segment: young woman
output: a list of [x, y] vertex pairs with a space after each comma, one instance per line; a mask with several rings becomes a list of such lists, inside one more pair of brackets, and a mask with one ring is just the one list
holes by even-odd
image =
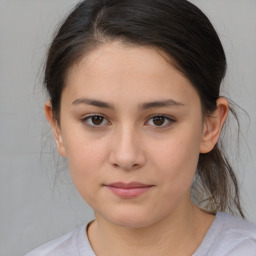
[[50, 99], [45, 105], [46, 116], [52, 127], [58, 151], [63, 156], [67, 158], [73, 181], [80, 194], [95, 212], [95, 220], [80, 228], [31, 252], [26, 256], [76, 256], [112, 256], [173, 255], [177, 256], [198, 255], [256, 255], [256, 226], [223, 212], [243, 214], [239, 199], [239, 193], [235, 175], [224, 154], [217, 144], [229, 110], [228, 100], [218, 94], [226, 69], [226, 60], [222, 45], [213, 27], [207, 18], [196, 6], [185, 0], [87, 0], [81, 2], [65, 20], [55, 37], [49, 50], [45, 71], [45, 83]]

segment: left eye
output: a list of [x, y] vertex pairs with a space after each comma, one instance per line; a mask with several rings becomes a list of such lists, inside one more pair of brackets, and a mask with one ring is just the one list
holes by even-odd
[[160, 115], [156, 115], [158, 116], [154, 116], [150, 118], [147, 122], [148, 125], [150, 125], [158, 127], [165, 127], [169, 125], [171, 125], [169, 124], [175, 121], [171, 118], [166, 116]]
[[92, 115], [94, 116], [89, 116], [84, 118], [83, 121], [83, 123], [89, 126], [93, 127], [97, 126], [101, 126], [105, 125], [109, 123], [107, 119], [103, 116], [99, 115]]

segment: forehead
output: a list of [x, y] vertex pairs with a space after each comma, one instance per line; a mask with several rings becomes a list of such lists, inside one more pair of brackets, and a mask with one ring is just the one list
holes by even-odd
[[[147, 73], [147, 76], [158, 74], [159, 78], [163, 72], [170, 72], [173, 68], [174, 61], [164, 52], [156, 47], [127, 45], [118, 41], [113, 41], [113, 42], [104, 44], [97, 47], [85, 55], [69, 69], [68, 75], [68, 79], [72, 79], [72, 74], [75, 72], [79, 72], [79, 69], [84, 69], [81, 71], [88, 74], [91, 70], [93, 72], [98, 71], [103, 75], [107, 73], [115, 77], [119, 74], [127, 74], [131, 75], [136, 74], [139, 72], [143, 73]], [[109, 72], [113, 71], [112, 74]]]
[[114, 96], [118, 96], [120, 99], [124, 97], [133, 101], [139, 101], [143, 98], [144, 101], [157, 100], [154, 98], [163, 98], [167, 95], [177, 101], [181, 101], [186, 96], [194, 97], [198, 98], [197, 92], [188, 79], [175, 68], [172, 64], [172, 60], [162, 51], [153, 47], [137, 46], [129, 46], [121, 44], [118, 42], [114, 42], [100, 46], [85, 56], [81, 60], [71, 67], [66, 81], [66, 85], [64, 90], [74, 97], [78, 97], [81, 93], [81, 96], [105, 98], [107, 100], [113, 100]]

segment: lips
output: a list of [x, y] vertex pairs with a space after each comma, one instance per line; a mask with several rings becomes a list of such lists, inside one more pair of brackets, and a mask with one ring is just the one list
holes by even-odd
[[137, 182], [124, 183], [122, 182], [118, 182], [116, 183], [112, 183], [104, 186], [107, 188], [116, 195], [123, 198], [132, 198], [137, 197], [143, 194], [149, 190], [154, 186], [152, 185], [144, 184]]

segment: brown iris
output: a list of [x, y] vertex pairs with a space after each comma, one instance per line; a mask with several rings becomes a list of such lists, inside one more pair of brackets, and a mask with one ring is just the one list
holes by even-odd
[[102, 124], [102, 123], [104, 119], [104, 117], [100, 116], [92, 116], [91, 118], [92, 122], [94, 125], [98, 125]]
[[153, 117], [153, 122], [156, 126], [160, 126], [164, 124], [165, 118], [161, 116], [157, 116]]

